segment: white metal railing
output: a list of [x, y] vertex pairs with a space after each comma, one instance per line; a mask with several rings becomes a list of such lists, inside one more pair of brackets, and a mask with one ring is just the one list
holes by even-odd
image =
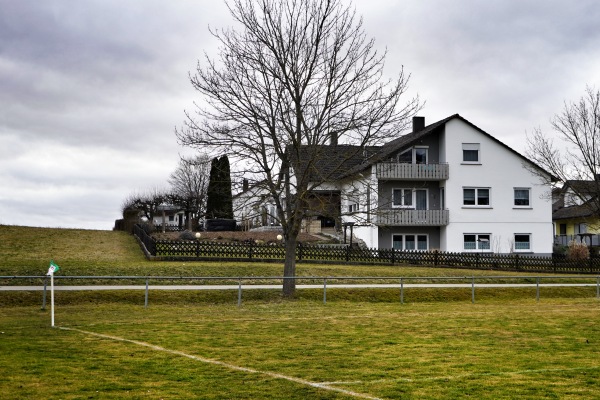
[[[596, 287], [596, 298], [600, 298], [600, 276], [523, 276], [472, 276], [442, 277], [380, 277], [334, 277], [330, 276], [266, 277], [229, 277], [157, 276], [55, 276], [56, 281], [85, 280], [104, 283], [93, 283], [89, 285], [60, 285], [55, 287], [57, 291], [130, 290], [145, 290], [144, 305], [148, 307], [150, 290], [215, 290], [220, 291], [237, 290], [237, 304], [241, 307], [243, 290], [257, 289], [262, 290], [281, 290], [284, 280], [295, 280], [297, 289], [323, 289], [323, 303], [327, 302], [327, 289], [399, 289], [400, 302], [404, 303], [406, 289], [429, 288], [434, 289], [469, 288], [471, 292], [471, 301], [475, 303], [475, 288], [536, 288], [536, 300], [540, 301], [540, 287]], [[0, 276], [0, 280], [7, 280], [9, 285], [0, 285], [0, 291], [43, 291], [42, 310], [46, 307], [47, 276]], [[22, 282], [24, 280], [35, 280], [37, 284], [25, 286], [14, 284], [10, 281]], [[129, 283], [139, 281], [139, 283], [126, 285], [110, 284], [106, 281], [117, 281], [123, 280]], [[156, 285], [160, 281], [168, 284]]]
[[390, 209], [388, 210], [379, 210], [376, 216], [376, 225], [381, 226], [444, 226], [449, 224], [449, 210], [417, 210], [395, 209]]
[[403, 163], [389, 162], [387, 163], [378, 163], [376, 167], [376, 175], [378, 179], [391, 179], [414, 180], [436, 181], [441, 180], [447, 180], [449, 177], [449, 168], [448, 164], [417, 164]]

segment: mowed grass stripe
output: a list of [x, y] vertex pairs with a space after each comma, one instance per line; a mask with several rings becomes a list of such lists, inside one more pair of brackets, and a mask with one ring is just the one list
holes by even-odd
[[147, 347], [156, 351], [164, 352], [209, 364], [213, 364], [230, 369], [242, 372], [265, 375], [273, 378], [285, 380], [320, 389], [338, 392], [354, 397], [359, 398], [377, 400], [381, 399], [365, 394], [334, 387], [330, 384], [318, 383], [295, 377], [287, 376], [282, 374], [266, 371], [262, 371], [250, 368], [239, 366], [224, 362], [207, 358], [186, 353], [181, 351], [169, 349], [145, 342], [83, 330], [75, 328], [63, 327], [57, 327], [62, 330], [72, 331], [105, 339], [134, 344], [140, 346]]

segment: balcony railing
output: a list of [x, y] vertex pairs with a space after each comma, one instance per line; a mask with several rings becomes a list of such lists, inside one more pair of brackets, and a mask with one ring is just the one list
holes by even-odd
[[390, 162], [386, 163], [378, 163], [376, 169], [377, 179], [383, 179], [416, 180], [433, 181], [446, 180], [449, 176], [449, 168], [448, 164], [417, 164], [403, 163]]
[[389, 210], [379, 210], [376, 217], [376, 225], [381, 226], [444, 226], [449, 224], [449, 210], [417, 210], [395, 209], [391, 209]]

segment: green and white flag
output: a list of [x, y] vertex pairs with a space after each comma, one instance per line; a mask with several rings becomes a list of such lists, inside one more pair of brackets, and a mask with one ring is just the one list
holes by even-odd
[[54, 273], [60, 270], [60, 267], [51, 260], [50, 263], [49, 269], [47, 273], [47, 275], [52, 276], [54, 275]]

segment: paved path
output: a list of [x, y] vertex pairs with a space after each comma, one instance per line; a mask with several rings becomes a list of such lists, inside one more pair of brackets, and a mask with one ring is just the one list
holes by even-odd
[[[326, 285], [326, 289], [345, 288], [343, 289], [375, 288], [432, 288], [481, 288], [526, 288], [537, 287], [538, 283], [527, 283], [523, 284], [513, 283], [452, 283], [444, 284], [428, 283], [380, 284], [328, 284]], [[145, 290], [147, 286], [142, 285], [55, 285], [55, 291], [87, 291], [110, 290]], [[148, 290], [239, 290], [240, 285], [149, 285]], [[541, 282], [538, 287], [593, 287], [598, 286], [598, 283], [545, 283]], [[44, 290], [44, 285], [37, 285], [33, 286], [0, 286], [0, 291], [40, 291]], [[281, 284], [262, 285], [258, 284], [254, 285], [242, 284], [241, 287], [244, 290], [258, 289], [262, 290], [271, 289], [283, 289]], [[297, 284], [296, 289], [324, 289], [324, 284]], [[50, 284], [46, 288], [50, 290]]]

